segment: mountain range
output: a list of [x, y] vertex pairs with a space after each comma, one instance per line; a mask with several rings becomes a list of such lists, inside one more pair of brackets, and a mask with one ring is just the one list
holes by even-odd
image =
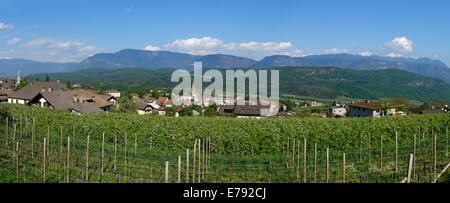
[[102, 53], [94, 55], [85, 59], [79, 63], [62, 63], [38, 62], [21, 59], [0, 59], [0, 75], [12, 75], [17, 73], [17, 69], [21, 69], [24, 74], [43, 73], [70, 72], [76, 70], [94, 68], [145, 68], [152, 69], [169, 68], [193, 70], [193, 61], [202, 61], [204, 67], [208, 67], [225, 69], [234, 68], [263, 68], [293, 66], [336, 67], [347, 69], [366, 70], [398, 69], [426, 76], [441, 79], [450, 84], [450, 69], [447, 65], [440, 61], [427, 58], [385, 57], [373, 55], [371, 56], [365, 56], [346, 54], [333, 54], [313, 55], [301, 57], [292, 57], [284, 55], [278, 55], [268, 56], [259, 61], [253, 59], [231, 55], [217, 54], [200, 56], [166, 51], [152, 51], [129, 49], [125, 49], [114, 53]]

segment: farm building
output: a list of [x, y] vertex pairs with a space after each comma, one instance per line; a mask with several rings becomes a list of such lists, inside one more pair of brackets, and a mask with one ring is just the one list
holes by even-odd
[[349, 107], [349, 116], [352, 117], [379, 117], [389, 115], [396, 115], [396, 109], [400, 106], [398, 105], [390, 105], [386, 107], [385, 108], [385, 112], [382, 110], [384, 109], [379, 103], [375, 102], [370, 102], [369, 100], [365, 100], [367, 101], [359, 102], [354, 104], [350, 104]]
[[68, 110], [72, 112], [80, 114], [81, 113], [95, 113], [104, 112], [98, 108], [94, 105], [90, 103], [78, 103], [74, 101], [73, 96], [68, 91], [56, 90], [58, 91], [44, 92], [40, 92], [27, 103], [28, 105], [38, 107], [48, 107], [57, 110]]
[[17, 104], [26, 104], [32, 100], [38, 93], [44, 92], [61, 91], [59, 90], [66, 91], [67, 91], [67, 88], [62, 84], [58, 82], [44, 82], [34, 81], [32, 82], [26, 86], [8, 95], [8, 103]]

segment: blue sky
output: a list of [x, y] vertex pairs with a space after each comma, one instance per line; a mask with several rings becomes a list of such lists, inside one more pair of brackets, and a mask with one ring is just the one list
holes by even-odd
[[374, 54], [380, 55], [436, 58], [450, 65], [450, 1], [446, 0], [415, 1], [355, 0], [312, 0], [308, 1], [294, 0], [279, 1], [257, 0], [183, 0], [147, 1], [66, 0], [62, 1], [50, 0], [31, 1], [0, 0], [0, 58], [23, 58], [41, 61], [76, 62], [96, 53], [105, 52], [115, 52], [125, 48], [175, 51], [196, 54], [224, 53], [260, 59], [267, 55], [282, 54], [294, 56], [329, 53], [346, 53], [368, 55]]

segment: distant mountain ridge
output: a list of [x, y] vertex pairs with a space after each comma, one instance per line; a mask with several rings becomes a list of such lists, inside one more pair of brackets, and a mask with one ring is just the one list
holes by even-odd
[[293, 66], [332, 67], [338, 67], [347, 69], [366, 70], [398, 69], [426, 76], [440, 79], [450, 83], [450, 69], [442, 61], [425, 58], [386, 57], [373, 55], [371, 56], [365, 56], [346, 54], [332, 54], [314, 55], [302, 57], [293, 57], [282, 55], [278, 55], [268, 56], [259, 61], [248, 58], [222, 54], [205, 55], [203, 56], [172, 52], [168, 51], [152, 51], [129, 49], [125, 49], [114, 53], [100, 53], [87, 58], [77, 64], [73, 63], [48, 63], [36, 62], [25, 60], [21, 63], [19, 59], [0, 59], [0, 75], [13, 74], [17, 73], [17, 69], [22, 69], [21, 66], [26, 67], [23, 72], [27, 74], [38, 73], [69, 72], [74, 70], [94, 68], [140, 68], [157, 69], [164, 68], [185, 69], [189, 70], [193, 69], [193, 61], [202, 61], [204, 67], [209, 67], [226, 69], [233, 68], [263, 68]]
[[95, 55], [84, 60], [79, 65], [83, 68], [133, 68], [138, 67], [155, 69], [162, 68], [191, 69], [193, 69], [193, 61], [203, 61], [203, 66], [219, 68], [246, 68], [254, 65], [257, 61], [247, 58], [229, 55], [219, 54], [201, 56], [165, 51], [151, 51], [126, 49], [115, 53], [104, 53]]
[[155, 69], [160, 68], [193, 69], [193, 61], [202, 61], [204, 67], [223, 68], [227, 69], [232, 68], [264, 68], [290, 66], [339, 67], [348, 69], [365, 70], [398, 69], [430, 77], [438, 78], [450, 83], [450, 69], [442, 61], [425, 58], [417, 58], [419, 59], [400, 57], [365, 56], [346, 54], [334, 54], [314, 55], [302, 57], [292, 57], [284, 55], [280, 55], [268, 56], [259, 61], [247, 58], [220, 54], [200, 56], [163, 51], [148, 51], [140, 50], [126, 49], [115, 53], [105, 54], [98, 54], [88, 58], [81, 62], [80, 66], [84, 68], [122, 68], [139, 67]]
[[78, 69], [78, 63], [67, 63], [45, 62], [39, 62], [30, 60], [22, 59], [0, 59], [0, 75], [16, 75], [19, 69], [22, 75], [26, 74], [41, 73], [46, 72], [51, 73], [64, 72], [68, 72], [73, 71]]

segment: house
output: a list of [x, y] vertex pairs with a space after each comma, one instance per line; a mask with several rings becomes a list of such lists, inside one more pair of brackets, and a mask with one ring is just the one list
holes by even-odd
[[329, 109], [329, 111], [327, 115], [329, 117], [341, 118], [345, 117], [347, 113], [347, 109], [346, 109], [344, 104], [337, 104], [335, 101], [332, 106]]
[[46, 92], [59, 91], [67, 91], [67, 90], [66, 86], [58, 82], [46, 82], [34, 81], [22, 88], [8, 95], [8, 103], [17, 104], [26, 104], [32, 100], [38, 93]]
[[6, 89], [0, 89], [0, 103], [8, 102], [8, 97], [12, 92], [12, 90]]
[[160, 115], [164, 116], [166, 114], [166, 110], [165, 107], [160, 107], [158, 110], [158, 115]]
[[325, 118], [326, 116], [326, 114], [324, 113], [312, 113], [309, 115], [313, 116]]
[[386, 107], [385, 106], [386, 112], [383, 112], [383, 108], [379, 103], [375, 102], [370, 102], [369, 100], [365, 100], [367, 101], [359, 102], [354, 104], [350, 104], [349, 107], [349, 116], [352, 117], [379, 117], [387, 115], [396, 115], [396, 108], [400, 106], [402, 105], [390, 105]]
[[6, 89], [10, 90], [16, 87], [14, 85], [12, 82], [8, 81], [2, 81], [4, 80], [0, 81], [0, 90], [4, 90]]
[[171, 107], [172, 106], [172, 102], [167, 98], [169, 97], [159, 97], [157, 101], [156, 100], [156, 104], [160, 105], [161, 106]]
[[67, 110], [77, 114], [86, 113], [97, 113], [104, 112], [98, 108], [94, 105], [90, 103], [78, 103], [74, 102], [73, 95], [67, 91], [59, 90], [55, 90], [57, 91], [52, 91], [40, 92], [27, 103], [28, 105], [38, 107], [47, 107], [56, 110]]
[[109, 99], [110, 101], [110, 97], [104, 97], [104, 95], [100, 95], [95, 93], [91, 90], [79, 89], [72, 89], [74, 90], [69, 90], [69, 91], [73, 96], [74, 101], [77, 103], [91, 103], [95, 105], [98, 108], [108, 113], [110, 109], [113, 105], [113, 103], [108, 101]]
[[262, 118], [272, 116], [277, 114], [272, 114], [271, 107], [272, 106], [259, 104], [257, 105], [223, 105], [219, 106], [218, 111], [218, 116], [231, 116], [239, 118]]
[[111, 96], [115, 98], [120, 98], [121, 94], [120, 91], [114, 90], [108, 90], [107, 89], [106, 94]]
[[325, 106], [325, 104], [321, 102], [312, 101], [310, 104], [311, 107], [318, 107]]

